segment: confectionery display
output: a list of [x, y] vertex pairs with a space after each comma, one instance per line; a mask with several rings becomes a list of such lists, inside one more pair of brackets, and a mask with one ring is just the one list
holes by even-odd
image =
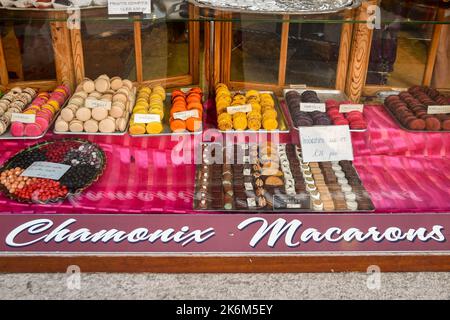
[[61, 9], [71, 7], [79, 7], [79, 8], [96, 6], [101, 7], [107, 6], [107, 0], [0, 0], [0, 7], [9, 8], [21, 8], [25, 9], [29, 8], [46, 9]]
[[202, 96], [203, 94], [201, 88], [190, 88], [189, 91], [185, 93], [180, 90], [175, 90], [172, 92], [171, 101], [172, 105], [170, 111], [170, 127], [173, 132], [181, 132], [186, 131], [195, 132], [201, 130], [203, 111]]
[[347, 113], [343, 113], [339, 112], [340, 105], [345, 104], [351, 104], [350, 101], [339, 102], [333, 99], [329, 99], [325, 101], [326, 105], [327, 114], [332, 121], [334, 125], [349, 125], [351, 130], [363, 130], [367, 129], [367, 123], [362, 112], [355, 110], [351, 111]]
[[248, 130], [257, 131], [261, 129], [272, 131], [279, 128], [279, 124], [278, 119], [279, 115], [276, 106], [275, 100], [272, 94], [267, 92], [260, 92], [256, 90], [250, 90], [246, 92], [242, 92], [232, 93], [225, 84], [220, 83], [216, 85], [216, 94], [215, 98], [217, 115], [217, 124], [219, 129], [223, 131], [237, 130], [239, 131]]
[[408, 91], [402, 92], [397, 95], [388, 96], [385, 100], [385, 105], [390, 112], [399, 123], [406, 129], [419, 131], [423, 130], [426, 131], [450, 131], [450, 113], [438, 114], [428, 114], [428, 106], [450, 105], [450, 99], [441, 94], [438, 90], [427, 87], [415, 86], [408, 89]]
[[[350, 161], [308, 163], [303, 161], [300, 147], [290, 144], [273, 144], [269, 142], [257, 145], [240, 145], [233, 149], [223, 148], [214, 143], [203, 145], [203, 163], [198, 166], [196, 176], [196, 191], [194, 208], [204, 210], [247, 210], [252, 211], [259, 210], [266, 211], [279, 210], [312, 211], [368, 211], [373, 210], [374, 206], [357, 173]], [[226, 160], [224, 164], [216, 164], [213, 160], [219, 158], [217, 153]]]
[[36, 95], [36, 91], [32, 88], [28, 88], [22, 89], [18, 87], [13, 88], [0, 99], [0, 136], [4, 134], [8, 129], [11, 123], [12, 115], [14, 113], [20, 113], [25, 110], [26, 106], [31, 103], [33, 99]]
[[[358, 111], [352, 111], [348, 113], [340, 113], [339, 108], [341, 104], [349, 104], [349, 101], [342, 101], [340, 102], [334, 99], [327, 99], [322, 102], [316, 91], [307, 90], [300, 93], [296, 90], [291, 90], [285, 93], [285, 99], [295, 128], [301, 127], [314, 126], [343, 125], [349, 125], [351, 130], [363, 130], [367, 129], [367, 124], [362, 112]], [[318, 104], [325, 103], [325, 108], [324, 112], [318, 110], [310, 111], [302, 111], [300, 107], [300, 103], [307, 103]]]
[[[160, 86], [156, 86], [152, 88], [148, 86], [144, 86], [139, 89], [137, 97], [136, 104], [133, 109], [133, 113], [131, 117], [129, 131], [131, 135], [150, 134], [157, 134], [163, 132], [163, 120], [165, 115], [164, 108], [164, 102], [166, 99], [166, 93], [164, 88]], [[150, 114], [157, 115], [156, 121], [153, 121], [145, 123], [136, 122], [135, 119], [136, 114]]]
[[[0, 189], [4, 194], [13, 199], [20, 202], [39, 203], [45, 203], [61, 201], [70, 195], [82, 192], [86, 188], [99, 178], [103, 172], [106, 165], [106, 159], [103, 151], [96, 145], [84, 140], [76, 139], [64, 139], [45, 142], [35, 145], [20, 152], [8, 160], [0, 170]], [[43, 178], [37, 174], [25, 174], [24, 171], [34, 164], [40, 162], [55, 164], [62, 164], [67, 165], [68, 170], [57, 180], [47, 178]]]
[[162, 135], [199, 133], [202, 129], [203, 103], [202, 102], [203, 93], [201, 89], [197, 87], [184, 90], [176, 89], [171, 93], [166, 95], [165, 89], [160, 86], [151, 87], [142, 87], [139, 91], [137, 100], [131, 118], [129, 132], [132, 136], [136, 136], [162, 134]]
[[70, 133], [109, 134], [121, 133], [122, 134], [126, 132], [131, 112], [135, 103], [136, 89], [131, 81], [117, 77], [110, 78], [106, 75], [101, 75], [94, 81], [86, 78], [83, 82], [79, 84], [74, 94], [70, 99], [66, 107], [62, 109], [60, 114], [55, 123], [55, 133]]
[[34, 123], [25, 123], [17, 121], [13, 121], [11, 125], [11, 135], [15, 137], [36, 137], [40, 136], [46, 132], [57, 114], [58, 114], [61, 108], [65, 103], [70, 94], [70, 89], [64, 85], [60, 85], [52, 93], [44, 92], [40, 92], [28, 107], [27, 106], [21, 114], [31, 114], [35, 115]]

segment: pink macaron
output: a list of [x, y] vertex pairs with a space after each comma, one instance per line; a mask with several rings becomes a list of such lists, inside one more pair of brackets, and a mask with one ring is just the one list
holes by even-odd
[[12, 136], [17, 137], [22, 137], [24, 133], [24, 124], [20, 122], [13, 122], [11, 125], [11, 132]]
[[43, 131], [39, 125], [35, 123], [33, 124], [26, 124], [24, 132], [25, 136], [31, 137], [35, 137], [41, 135]]

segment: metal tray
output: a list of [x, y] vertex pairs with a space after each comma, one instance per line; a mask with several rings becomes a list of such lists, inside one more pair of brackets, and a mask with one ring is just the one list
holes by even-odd
[[[341, 5], [333, 9], [321, 10], [318, 8], [314, 10], [306, 10], [305, 8], [301, 9], [301, 1], [297, 1], [296, 7], [287, 5], [284, 3], [280, 3], [279, 10], [269, 7], [265, 8], [263, 1], [260, 6], [253, 9], [243, 5], [231, 5], [225, 0], [220, 1], [215, 1], [188, 0], [192, 3], [201, 8], [206, 8], [228, 12], [262, 14], [288, 14], [293, 15], [297, 14], [302, 15], [326, 14], [337, 13], [344, 10], [358, 8], [361, 4], [361, 0], [349, 0], [343, 1]], [[290, 3], [295, 4], [295, 0]], [[276, 3], [281, 1], [272, 1]]]
[[[256, 130], [258, 131], [252, 130], [220, 130], [216, 127], [219, 131], [221, 133], [231, 134], [236, 133], [288, 133], [290, 132], [286, 116], [283, 111], [280, 105], [279, 100], [273, 91], [261, 91], [257, 90], [261, 93], [270, 93], [275, 103], [275, 109], [277, 112], [278, 129], [269, 131], [264, 129]], [[231, 91], [232, 95], [237, 93], [241, 94], [245, 94], [246, 91]], [[214, 103], [214, 109], [215, 107], [215, 101]]]
[[61, 111], [67, 104], [69, 100], [69, 97], [60, 109], [53, 118], [46, 130], [40, 135], [35, 137], [24, 137], [26, 136], [20, 137], [15, 137], [11, 135], [11, 130], [10, 132], [11, 123], [8, 129], [4, 134], [0, 136], [0, 140], [36, 140], [42, 138], [43, 138], [53, 125], [58, 117]]
[[[438, 130], [440, 131], [434, 130], [413, 130], [406, 127], [401, 123], [393, 112], [384, 104], [384, 100], [389, 96], [392, 95], [399, 95], [397, 94], [401, 92], [400, 91], [392, 90], [390, 91], [383, 91], [377, 92], [377, 97], [379, 97], [383, 102], [383, 106], [384, 108], [397, 125], [403, 130], [414, 133], [424, 132], [433, 133], [450, 133], [450, 130]], [[438, 91], [442, 92], [441, 90]]]
[[[209, 212], [232, 213], [278, 213], [282, 212], [293, 213], [298, 213], [298, 212], [315, 214], [328, 213], [369, 213], [375, 211], [375, 207], [372, 200], [369, 195], [368, 199], [371, 209], [367, 210], [359, 210], [359, 209], [355, 211], [349, 210], [317, 211], [313, 210], [312, 199], [310, 201], [309, 208], [292, 208], [274, 209], [276, 208], [268, 209], [260, 209], [256, 208], [250, 209], [238, 209], [234, 208], [229, 210], [223, 209], [213, 209], [209, 208], [205, 209], [200, 208], [198, 204], [197, 194], [199, 187], [197, 179], [199, 175], [197, 175], [202, 165], [196, 165], [193, 202], [193, 209], [198, 211]], [[368, 194], [367, 190], [364, 186], [361, 179], [359, 173], [353, 165], [353, 168], [361, 182], [361, 185], [364, 190]]]
[[[202, 125], [200, 130], [195, 132], [186, 131], [184, 132], [173, 132], [170, 128], [169, 122], [171, 105], [171, 98], [172, 94], [170, 93], [166, 93], [166, 98], [164, 102], [164, 117], [162, 121], [163, 126], [163, 130], [161, 133], [155, 134], [128, 134], [132, 137], [142, 137], [175, 136], [179, 136], [198, 135], [203, 133], [203, 118], [202, 121]], [[128, 130], [129, 125], [128, 123], [127, 132]], [[131, 115], [130, 117], [130, 122], [131, 120]]]
[[[326, 101], [326, 100], [331, 99], [338, 101], [347, 101], [349, 100], [345, 93], [339, 90], [317, 89], [310, 89], [307, 88], [303, 89], [283, 89], [283, 98], [286, 104], [286, 109], [288, 113], [289, 122], [291, 127], [299, 132], [299, 127], [294, 126], [294, 122], [288, 106], [285, 99], [286, 93], [292, 91], [296, 91], [301, 94], [305, 91], [315, 91], [322, 103]], [[367, 128], [365, 129], [350, 129], [350, 132], [366, 132]], [[334, 126], [333, 124], [329, 126]]]

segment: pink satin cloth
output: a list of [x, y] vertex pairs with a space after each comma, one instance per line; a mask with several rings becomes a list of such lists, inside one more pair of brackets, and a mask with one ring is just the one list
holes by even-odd
[[[172, 160], [172, 150], [180, 138], [160, 137], [132, 138], [126, 135], [105, 137], [93, 136], [79, 136], [98, 144], [103, 148], [107, 156], [107, 167], [102, 177], [81, 195], [72, 197], [60, 204], [39, 205], [19, 204], [0, 195], [0, 213], [77, 213], [81, 214], [104, 213], [130, 214], [135, 213], [208, 213], [193, 210], [193, 201], [195, 174], [195, 164], [191, 164], [193, 153], [186, 155], [189, 164], [175, 164]], [[372, 198], [377, 212], [441, 212], [450, 210], [450, 133], [411, 133], [400, 129], [381, 106], [367, 106], [364, 111], [369, 127], [366, 133], [352, 133], [355, 157], [354, 163], [365, 186]], [[19, 140], [0, 140], [0, 164], [5, 161], [16, 152], [39, 141]], [[298, 141], [298, 133], [294, 130], [282, 140]], [[49, 134], [43, 140], [67, 137]], [[192, 138], [186, 139], [193, 145], [199, 143]]]

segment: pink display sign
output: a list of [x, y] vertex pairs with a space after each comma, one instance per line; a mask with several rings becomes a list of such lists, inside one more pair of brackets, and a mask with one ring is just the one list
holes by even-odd
[[308, 214], [300, 214], [288, 215], [280, 214], [260, 215], [256, 214], [162, 215], [92, 215], [0, 215], [0, 252], [5, 253], [41, 253], [45, 252], [58, 253], [148, 253], [213, 253], [258, 254], [278, 253], [287, 254], [327, 253], [335, 254], [354, 252], [446, 252], [450, 252], [450, 214]]

